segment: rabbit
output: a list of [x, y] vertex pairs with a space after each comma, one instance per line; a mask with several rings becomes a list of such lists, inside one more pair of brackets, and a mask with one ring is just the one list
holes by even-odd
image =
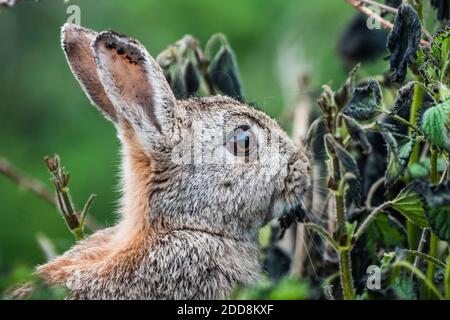
[[65, 24], [62, 28], [62, 46], [71, 70], [92, 103], [116, 128], [122, 151], [121, 176], [121, 198], [117, 225], [96, 232], [84, 240], [80, 241], [62, 255], [36, 268], [36, 272], [47, 284], [67, 287], [69, 299], [215, 299], [228, 298], [235, 286], [253, 284], [261, 273], [258, 257], [258, 230], [267, 223], [299, 205], [310, 184], [308, 159], [304, 151], [288, 137], [276, 122], [264, 113], [242, 102], [223, 96], [194, 97], [184, 100], [176, 100], [161, 68], [138, 41], [111, 31], [96, 32], [77, 25]]

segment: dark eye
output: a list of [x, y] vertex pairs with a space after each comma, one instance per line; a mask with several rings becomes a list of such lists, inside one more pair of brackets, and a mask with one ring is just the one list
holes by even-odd
[[227, 147], [230, 152], [236, 156], [249, 156], [253, 151], [256, 147], [257, 143], [256, 142], [256, 136], [250, 128], [246, 126], [242, 126], [235, 129], [233, 133], [229, 138], [227, 143]]

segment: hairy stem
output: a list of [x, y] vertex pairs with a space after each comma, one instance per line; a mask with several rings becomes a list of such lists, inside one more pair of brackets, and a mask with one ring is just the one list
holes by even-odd
[[360, 225], [356, 231], [353, 237], [353, 243], [355, 243], [359, 239], [369, 226], [370, 224], [375, 218], [377, 214], [383, 211], [383, 210], [391, 205], [391, 202], [386, 202], [381, 205], [373, 209], [369, 215], [366, 218]]
[[355, 290], [353, 284], [353, 279], [351, 265], [351, 249], [347, 248], [340, 248], [339, 251], [339, 255], [340, 275], [343, 294], [345, 300], [350, 300], [354, 299], [355, 295]]
[[[409, 121], [410, 125], [409, 130], [410, 137], [414, 132], [413, 128], [416, 124], [420, 114], [420, 109], [422, 105], [424, 96], [424, 91], [422, 87], [419, 79], [417, 79], [417, 83], [415, 83]], [[420, 237], [420, 230], [415, 224], [408, 220], [406, 221], [407, 233], [407, 237], [409, 249], [413, 249], [417, 248]], [[418, 163], [420, 155], [420, 142], [416, 141], [414, 144], [412, 152], [409, 161], [408, 166], [411, 166], [413, 164]]]

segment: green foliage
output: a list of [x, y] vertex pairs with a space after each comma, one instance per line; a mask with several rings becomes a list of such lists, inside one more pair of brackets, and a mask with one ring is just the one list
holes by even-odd
[[430, 142], [439, 148], [446, 149], [450, 147], [448, 132], [447, 128], [449, 123], [450, 105], [450, 100], [443, 103], [430, 108], [425, 111], [422, 118], [422, 124], [421, 128], [426, 135]]
[[380, 247], [386, 248], [394, 248], [398, 246], [403, 246], [405, 242], [405, 235], [399, 226], [397, 221], [395, 221], [389, 216], [385, 214], [379, 214], [370, 225], [367, 232], [367, 237], [365, 243], [365, 247], [373, 262], [376, 258]]
[[407, 186], [403, 189], [400, 192], [397, 196], [392, 202], [392, 207], [418, 226], [422, 228], [429, 227], [428, 222], [425, 216], [420, 193], [421, 188], [416, 184], [414, 183]]
[[387, 45], [390, 55], [387, 59], [389, 60], [391, 69], [393, 71], [392, 82], [403, 82], [406, 76], [407, 68], [410, 65], [416, 60], [421, 37], [421, 26], [420, 19], [416, 11], [410, 5], [403, 3], [398, 9], [397, 13], [394, 20], [394, 25], [392, 30], [388, 37]]
[[431, 228], [436, 235], [442, 240], [450, 243], [450, 182], [446, 182], [437, 186], [434, 186], [429, 189], [425, 196], [425, 213], [428, 220]]
[[387, 186], [391, 186], [399, 180], [403, 174], [406, 168], [409, 157], [413, 147], [414, 141], [413, 139], [407, 138], [399, 145], [393, 134], [389, 131], [383, 128], [382, 134], [386, 143], [387, 149], [387, 169], [385, 173], [385, 183]]
[[212, 60], [208, 68], [208, 74], [212, 81], [215, 88], [224, 94], [242, 101], [243, 99], [242, 86], [236, 60], [235, 55], [231, 48], [225, 42]]
[[382, 98], [381, 89], [379, 84], [376, 80], [370, 79], [366, 86], [361, 87], [357, 87], [353, 89], [352, 97], [347, 106], [343, 109], [343, 113], [348, 116], [354, 118], [358, 120], [371, 120], [382, 112], [381, 104], [382, 102]]
[[357, 121], [350, 117], [346, 116], [344, 116], [344, 121], [348, 131], [353, 141], [359, 144], [361, 146], [363, 154], [370, 154], [372, 150], [372, 147], [363, 128], [362, 127]]
[[266, 279], [264, 279], [253, 285], [243, 288], [239, 288], [234, 292], [233, 297], [234, 299], [251, 300], [260, 299], [283, 300], [304, 300], [310, 298], [310, 288], [307, 283], [288, 277], [284, 277], [278, 283], [273, 283]]

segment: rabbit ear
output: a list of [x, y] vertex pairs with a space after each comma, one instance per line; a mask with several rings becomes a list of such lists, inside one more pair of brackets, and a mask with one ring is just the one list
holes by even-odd
[[68, 62], [73, 73], [93, 105], [97, 107], [107, 118], [114, 122], [117, 122], [116, 112], [114, 107], [107, 95], [97, 73], [96, 65], [91, 48], [91, 44], [99, 33], [73, 24], [66, 24], [62, 27], [61, 36], [62, 47], [65, 53]]
[[97, 65], [99, 77], [110, 99], [114, 105], [118, 113], [131, 123], [140, 138], [154, 146], [154, 143], [158, 137], [163, 136], [172, 131], [176, 99], [159, 66], [142, 45], [137, 41], [111, 31], [106, 31], [99, 34], [93, 43], [92, 48]]

